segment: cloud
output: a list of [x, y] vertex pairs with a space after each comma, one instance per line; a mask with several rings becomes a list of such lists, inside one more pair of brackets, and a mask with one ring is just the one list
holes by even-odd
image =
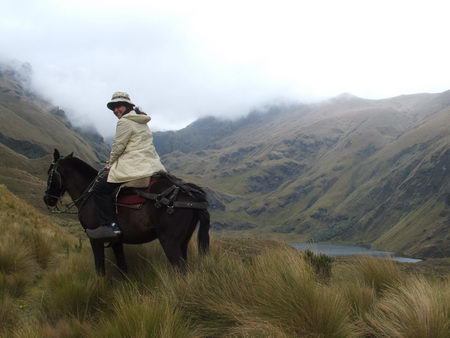
[[450, 48], [446, 42], [447, 3], [438, 1], [367, 2], [363, 1], [226, 1], [89, 1], [65, 2], [53, 0], [37, 1], [19, 1], [7, 0], [0, 16], [2, 56], [30, 62], [34, 70], [34, 86], [55, 103], [65, 108], [75, 123], [95, 126], [104, 136], [114, 133], [115, 119], [105, 107], [114, 90], [127, 91], [133, 100], [152, 116], [153, 128], [177, 130], [200, 116], [211, 115], [234, 117], [244, 114], [254, 107], [277, 98], [300, 100], [315, 100], [348, 91], [358, 96], [374, 98], [426, 91], [442, 91], [450, 88], [450, 71], [446, 64], [450, 54]]

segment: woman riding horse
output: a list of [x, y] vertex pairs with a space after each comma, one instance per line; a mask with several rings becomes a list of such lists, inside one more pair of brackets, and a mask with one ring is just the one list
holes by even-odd
[[117, 222], [114, 210], [114, 203], [112, 194], [115, 189], [123, 183], [152, 176], [156, 172], [166, 171], [157, 153], [153, 144], [153, 136], [147, 124], [151, 119], [150, 117], [136, 109], [128, 94], [124, 92], [116, 92], [112, 95], [112, 99], [107, 103], [107, 107], [112, 110], [118, 119], [115, 136], [109, 159], [104, 168], [109, 170], [108, 174], [99, 176], [93, 190], [93, 195], [96, 206], [99, 227], [87, 231], [88, 236], [92, 239], [113, 239], [121, 234], [121, 230]]

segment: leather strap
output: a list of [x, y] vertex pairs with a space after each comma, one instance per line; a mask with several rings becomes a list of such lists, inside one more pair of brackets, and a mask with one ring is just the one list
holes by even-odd
[[174, 208], [182, 208], [203, 209], [207, 209], [209, 203], [205, 202], [201, 202], [181, 201], [172, 201], [168, 198], [164, 197], [169, 194], [174, 190], [176, 186], [173, 186], [160, 194], [150, 193], [144, 191], [136, 190], [137, 195], [147, 199], [156, 201], [166, 206], [170, 206]]

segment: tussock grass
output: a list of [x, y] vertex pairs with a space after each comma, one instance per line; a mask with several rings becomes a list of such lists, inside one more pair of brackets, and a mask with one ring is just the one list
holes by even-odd
[[174, 296], [176, 305], [183, 309], [188, 319], [201, 329], [202, 334], [213, 336], [227, 334], [251, 334], [249, 323], [259, 323], [257, 331], [273, 330], [282, 327], [289, 335], [320, 335], [334, 337], [346, 336], [349, 329], [347, 322], [348, 317], [344, 299], [316, 281], [316, 277], [312, 268], [304, 259], [302, 254], [288, 248], [282, 248], [265, 252], [253, 258], [251, 262], [247, 263], [231, 255], [226, 255], [218, 258], [210, 257], [203, 261], [201, 267], [187, 275], [185, 279], [177, 279], [169, 291]]
[[68, 246], [72, 239], [60, 229], [49, 219], [41, 214], [35, 209], [16, 197], [11, 193], [2, 185], [0, 185], [0, 231], [3, 235], [0, 238], [0, 292], [7, 293], [15, 297], [20, 297], [24, 296], [27, 286], [32, 285], [38, 275], [42, 273], [41, 269], [46, 269], [58, 250], [64, 246]]
[[432, 284], [422, 277], [415, 277], [410, 279], [405, 283], [396, 288], [392, 288], [387, 289], [384, 296], [374, 307], [373, 311], [368, 314], [365, 319], [368, 327], [368, 332], [376, 336], [422, 338], [429, 337], [440, 338], [449, 337], [450, 333], [450, 284], [448, 280], [443, 283], [436, 283]]
[[[48, 238], [43, 232], [36, 230], [32, 230], [25, 233], [23, 237], [24, 242], [30, 248], [33, 255], [35, 259], [39, 265], [42, 269], [46, 269], [55, 253], [55, 243]], [[58, 244], [61, 245], [61, 243]]]
[[14, 297], [20, 297], [24, 295], [26, 291], [26, 287], [32, 282], [38, 270], [38, 266], [32, 255], [28, 249], [19, 243], [16, 243], [8, 239], [9, 236], [4, 236], [4, 239], [0, 243], [0, 294], [8, 294]]
[[7, 190], [3, 196], [0, 185], [0, 229], [4, 234], [0, 240], [0, 336], [15, 337], [271, 337], [447, 337], [450, 329], [450, 280], [443, 281], [413, 277], [400, 271], [397, 264], [388, 260], [365, 258], [349, 260], [344, 263], [332, 260], [327, 256], [300, 252], [280, 242], [242, 239], [212, 240], [210, 255], [203, 257], [198, 255], [194, 241], [189, 251], [189, 264], [187, 273], [183, 275], [175, 272], [170, 266], [158, 242], [142, 246], [129, 246], [125, 248], [130, 273], [125, 277], [113, 269], [114, 261], [109, 253], [108, 276], [100, 278], [95, 275], [93, 260], [88, 244], [78, 243], [27, 205], [8, 195]]
[[42, 282], [42, 286], [43, 290], [38, 296], [40, 300], [40, 309], [45, 318], [53, 322], [69, 317], [73, 317], [80, 320], [86, 319], [104, 308], [109, 294], [107, 279], [96, 276], [92, 268], [90, 258], [87, 254], [82, 255], [74, 255], [70, 256], [67, 262], [57, 270], [48, 274]]
[[94, 337], [162, 337], [178, 337], [182, 338], [195, 337], [195, 329], [189, 326], [188, 322], [184, 320], [182, 311], [173, 306], [168, 300], [163, 297], [153, 297], [150, 295], [144, 294], [134, 288], [125, 288], [116, 294], [113, 306], [113, 311], [111, 315], [105, 316], [101, 323], [92, 331], [89, 336]]
[[2, 296], [0, 293], [0, 336], [3, 336], [9, 330], [16, 326], [19, 320], [18, 310], [13, 298], [5, 294]]
[[355, 262], [342, 271], [343, 276], [350, 276], [355, 280], [359, 281], [361, 284], [374, 289], [377, 293], [381, 293], [386, 289], [400, 283], [404, 277], [396, 262], [388, 259], [384, 259], [369, 257], [356, 258]]
[[340, 284], [334, 286], [336, 293], [342, 294], [349, 305], [352, 317], [356, 319], [361, 317], [372, 308], [377, 299], [376, 295], [376, 291], [372, 288], [357, 282], [355, 283], [347, 283], [349, 282]]
[[108, 271], [114, 279], [127, 281], [133, 283], [134, 286], [144, 291], [157, 286], [161, 284], [161, 280], [168, 272], [169, 269], [171, 274], [173, 274], [166, 257], [158, 242], [155, 241], [151, 243], [137, 246], [131, 245], [126, 245], [125, 249], [128, 267], [128, 275], [124, 277], [115, 265], [115, 259], [113, 256], [112, 251], [108, 252], [107, 259], [109, 265], [115, 268]]
[[291, 335], [285, 332], [283, 328], [274, 326], [272, 324], [256, 319], [254, 320], [247, 320], [243, 321], [242, 325], [232, 329], [229, 334], [227, 334], [228, 337], [251, 338], [256, 337], [260, 338], [267, 337], [274, 337], [281, 338], [296, 337], [295, 335]]
[[[95, 275], [90, 251], [86, 250], [66, 256], [63, 265], [51, 266], [54, 270], [47, 272], [39, 285], [42, 290], [36, 297], [40, 303], [34, 321], [12, 332], [18, 337], [197, 337], [310, 337], [409, 336], [406, 328], [421, 320], [418, 314], [427, 311], [426, 325], [443, 329], [450, 321], [448, 307], [441, 306], [450, 299], [449, 282], [434, 283], [402, 278], [395, 266], [381, 267], [378, 260], [360, 259], [333, 270], [331, 278], [325, 280], [319, 276], [310, 261], [301, 253], [284, 246], [253, 250], [247, 249], [244, 257], [241, 249], [234, 250], [227, 244], [214, 246], [219, 241], [213, 241], [211, 254], [203, 258], [198, 256], [194, 246], [189, 250], [190, 265], [186, 275], [175, 273], [170, 267], [158, 244], [126, 249], [130, 262], [130, 275], [120, 279], [115, 275], [99, 279]], [[440, 305], [429, 311], [431, 300], [441, 299]], [[438, 329], [429, 329], [428, 333], [439, 334]], [[388, 276], [378, 276], [383, 271], [392, 273]], [[398, 313], [399, 327], [392, 313]]]
[[69, 317], [58, 321], [54, 325], [50, 325], [50, 323], [40, 322], [36, 320], [29, 321], [22, 326], [16, 329], [10, 336], [16, 338], [75, 338], [86, 337], [90, 334], [92, 327], [89, 323], [80, 321], [79, 319]]

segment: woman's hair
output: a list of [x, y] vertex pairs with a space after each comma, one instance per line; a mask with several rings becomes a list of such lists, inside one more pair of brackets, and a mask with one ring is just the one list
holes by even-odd
[[136, 107], [135, 105], [134, 110], [137, 114], [147, 115], [145, 112], [141, 111], [141, 108], [137, 106]]
[[126, 108], [127, 109], [124, 115], [129, 113], [129, 112], [133, 110], [138, 114], [147, 115], [146, 113], [142, 111], [140, 107], [131, 105], [131, 104], [123, 102], [123, 103], [121, 102], [120, 104], [124, 105]]
[[127, 109], [125, 113], [126, 114], [127, 114], [134, 109], [134, 106], [130, 104], [126, 103], [124, 104]]

